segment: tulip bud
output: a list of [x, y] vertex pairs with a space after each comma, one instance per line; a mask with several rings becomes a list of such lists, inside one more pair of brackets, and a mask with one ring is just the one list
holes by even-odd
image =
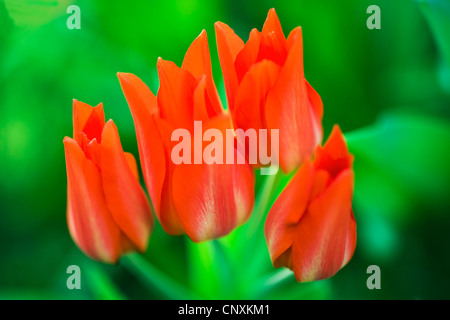
[[279, 150], [275, 150], [281, 169], [288, 174], [297, 168], [304, 162], [310, 158], [315, 148], [322, 141], [322, 127], [323, 105], [320, 97], [305, 78], [303, 63], [303, 44], [301, 28], [294, 29], [286, 39], [275, 11], [271, 9], [268, 14], [261, 33], [255, 29], [251, 31], [249, 39], [245, 45], [227, 24], [217, 22], [215, 26], [218, 51], [227, 95], [228, 105], [236, 127], [246, 130], [250, 128], [257, 130], [262, 129], [279, 130]]
[[275, 267], [286, 267], [293, 270], [297, 281], [305, 282], [329, 278], [335, 274], [350, 261], [356, 247], [356, 224], [352, 209], [352, 201], [354, 185], [353, 156], [349, 153], [343, 136], [338, 126], [335, 126], [326, 144], [322, 147], [317, 147], [313, 161], [307, 161], [295, 174], [292, 179], [275, 202], [268, 215], [265, 225], [265, 235], [271, 259]]
[[[252, 211], [254, 200], [254, 177], [252, 169], [247, 163], [239, 164], [209, 164], [202, 161], [202, 157], [205, 147], [202, 143], [203, 130], [211, 129], [225, 137], [226, 129], [232, 129], [232, 122], [228, 113], [223, 110], [212, 76], [210, 57], [206, 33], [204, 30], [188, 49], [181, 68], [172, 62], [159, 58], [157, 64], [160, 86], [156, 98], [148, 87], [135, 75], [122, 73], [118, 74], [121, 85], [133, 116], [137, 136], [141, 162], [147, 187], [159, 221], [166, 232], [172, 235], [187, 234], [193, 241], [198, 242], [217, 238], [226, 235], [249, 218]], [[187, 158], [189, 163], [184, 163], [179, 159], [173, 161], [172, 157], [176, 143], [172, 138], [179, 138], [186, 135], [189, 139], [188, 143], [189, 154], [183, 154], [183, 158]], [[200, 161], [191, 159], [195, 155], [200, 155]], [[192, 137], [200, 137], [200, 143]], [[232, 148], [235, 144], [233, 137]]]
[[145, 251], [154, 224], [150, 206], [146, 196], [139, 183], [136, 161], [131, 154], [123, 152], [117, 129], [113, 121], [109, 120], [106, 124], [102, 104], [92, 107], [84, 103], [74, 100], [73, 108], [74, 138], [65, 137], [64, 142], [68, 184], [68, 193], [67, 216], [69, 230], [72, 237], [81, 250], [92, 259], [108, 263], [116, 263], [120, 256], [131, 250]]

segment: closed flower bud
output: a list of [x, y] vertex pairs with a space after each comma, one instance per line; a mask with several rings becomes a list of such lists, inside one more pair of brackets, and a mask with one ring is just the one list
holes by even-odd
[[322, 147], [317, 147], [313, 161], [307, 161], [295, 174], [292, 179], [275, 202], [268, 215], [265, 225], [265, 235], [271, 259], [275, 267], [286, 267], [293, 270], [297, 281], [305, 282], [329, 278], [335, 274], [350, 261], [356, 247], [356, 224], [352, 209], [352, 201], [354, 185], [354, 174], [352, 166], [353, 156], [349, 153], [343, 136], [338, 126], [335, 126], [326, 144]]
[[137, 165], [133, 155], [123, 152], [117, 129], [113, 121], [109, 120], [106, 124], [102, 104], [92, 107], [86, 104], [75, 100], [73, 106], [73, 116], [74, 138], [65, 137], [64, 142], [66, 161], [68, 188], [67, 219], [70, 233], [74, 241], [84, 253], [93, 259], [108, 263], [116, 263], [121, 255], [129, 251], [145, 251], [154, 224], [150, 206], [146, 196], [139, 183]]

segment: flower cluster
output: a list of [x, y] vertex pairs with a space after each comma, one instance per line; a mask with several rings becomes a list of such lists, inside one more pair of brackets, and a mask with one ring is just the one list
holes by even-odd
[[[175, 164], [171, 157], [174, 150], [174, 132], [180, 128], [189, 133], [202, 135], [211, 132], [225, 136], [236, 129], [277, 132], [277, 148], [273, 148], [275, 136], [257, 137], [259, 149], [265, 142], [283, 173], [293, 173], [292, 178], [273, 204], [265, 221], [265, 237], [273, 266], [291, 268], [300, 283], [331, 277], [350, 261], [356, 246], [356, 225], [352, 209], [354, 180], [353, 157], [348, 150], [342, 133], [336, 124], [326, 143], [322, 146], [322, 128], [323, 106], [321, 98], [305, 78], [303, 64], [303, 44], [301, 28], [294, 28], [286, 39], [274, 9], [270, 9], [261, 32], [253, 28], [245, 44], [226, 23], [215, 23], [217, 45], [227, 97], [227, 110], [222, 106], [213, 78], [207, 35], [204, 30], [187, 51], [181, 67], [170, 61], [158, 59], [157, 65], [160, 87], [156, 96], [136, 75], [119, 72], [119, 80], [133, 117], [138, 142], [140, 161], [150, 203], [140, 185], [134, 157], [122, 150], [117, 129], [111, 119], [105, 124], [102, 104], [95, 108], [75, 100], [73, 106], [74, 138], [64, 138], [68, 184], [68, 226], [74, 241], [89, 256], [99, 261], [114, 263], [125, 253], [131, 250], [145, 251], [153, 226], [153, 212], [167, 234], [175, 235], [185, 234], [195, 242], [210, 240], [226, 235], [247, 221], [252, 213], [255, 199], [255, 168], [265, 167], [265, 163], [248, 161], [249, 154], [240, 157], [242, 161], [223, 162], [195, 162], [191, 153], [181, 155], [190, 161]], [[241, 146], [249, 143], [245, 136], [231, 135], [231, 144], [227, 139], [227, 147], [236, 150], [232, 157], [240, 155]], [[200, 154], [211, 153], [210, 146], [188, 140], [187, 144]], [[221, 145], [212, 153], [225, 152], [225, 147]]]

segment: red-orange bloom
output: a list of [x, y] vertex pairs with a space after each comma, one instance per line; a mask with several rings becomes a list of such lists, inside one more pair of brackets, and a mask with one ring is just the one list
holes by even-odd
[[203, 131], [209, 128], [219, 129], [225, 137], [225, 129], [232, 129], [232, 122], [228, 113], [224, 112], [213, 80], [206, 32], [204, 30], [199, 37], [192, 43], [186, 54], [181, 69], [172, 62], [158, 59], [157, 66], [160, 82], [160, 87], [156, 98], [150, 90], [139, 78], [131, 74], [119, 73], [118, 76], [134, 120], [142, 166], [147, 187], [157, 216], [165, 231], [172, 235], [187, 234], [194, 242], [203, 241], [223, 236], [247, 220], [252, 210], [254, 199], [254, 176], [249, 164], [174, 164], [171, 158], [171, 151], [175, 144], [170, 138], [175, 129], [184, 128], [193, 134], [194, 121], [202, 121]]
[[280, 139], [278, 161], [283, 171], [290, 172], [298, 167], [305, 161], [310, 158], [315, 148], [322, 140], [322, 127], [323, 105], [320, 97], [304, 77], [302, 32], [300, 27], [294, 29], [286, 39], [274, 9], [270, 9], [261, 33], [255, 29], [250, 32], [249, 40], [245, 44], [228, 25], [220, 22], [215, 23], [217, 44], [227, 96], [228, 105], [237, 128], [248, 129], [278, 129]]
[[67, 213], [68, 225], [71, 236], [82, 251], [93, 259], [109, 263], [115, 263], [122, 254], [132, 250], [145, 251], [154, 223], [149, 203], [146, 196], [139, 183], [136, 161], [132, 155], [123, 151], [116, 126], [111, 119], [106, 123], [102, 104], [92, 107], [84, 103], [74, 100], [73, 109], [73, 132], [74, 138], [65, 137], [64, 142], [68, 184], [68, 200]]
[[352, 209], [352, 200], [354, 184], [353, 157], [348, 151], [344, 138], [338, 126], [335, 126], [326, 144], [322, 147], [317, 147], [314, 160], [306, 162], [296, 173], [274, 204], [268, 215], [265, 226], [265, 235], [271, 259], [275, 267], [285, 266], [293, 270], [297, 281], [304, 282], [330, 278], [349, 262], [354, 252], [356, 244], [356, 224]]

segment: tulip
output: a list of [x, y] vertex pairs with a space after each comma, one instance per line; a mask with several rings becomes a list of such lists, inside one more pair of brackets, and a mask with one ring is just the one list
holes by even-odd
[[92, 259], [108, 263], [116, 263], [121, 255], [133, 250], [144, 252], [146, 248], [154, 224], [148, 200], [139, 182], [136, 162], [133, 155], [123, 152], [116, 126], [111, 119], [106, 123], [102, 104], [92, 107], [84, 103], [74, 100], [73, 107], [73, 138], [65, 137], [64, 141], [68, 186], [68, 199], [67, 212], [68, 228], [73, 239], [82, 251]]
[[[288, 173], [299, 167], [302, 163], [310, 158], [315, 148], [322, 141], [322, 127], [323, 105], [320, 97], [304, 77], [302, 32], [300, 27], [295, 28], [286, 39], [275, 11], [271, 9], [268, 14], [261, 33], [256, 29], [251, 30], [248, 42], [244, 43], [227, 24], [219, 22], [215, 23], [217, 46], [226, 90], [228, 105], [236, 127], [244, 129], [252, 128], [258, 130], [264, 128], [270, 130], [279, 129], [279, 148], [273, 148], [278, 158], [279, 165], [284, 172]], [[268, 143], [270, 149], [270, 137]]]
[[201, 121], [203, 130], [214, 128], [225, 134], [226, 129], [232, 129], [232, 122], [229, 114], [223, 110], [212, 76], [210, 56], [206, 32], [204, 30], [188, 49], [181, 68], [169, 61], [158, 58], [157, 67], [161, 86], [156, 97], [144, 83], [135, 75], [126, 73], [119, 73], [118, 77], [132, 114], [136, 131], [141, 162], [145, 180], [157, 217], [165, 231], [172, 235], [186, 234], [195, 242], [217, 238], [227, 234], [234, 228], [247, 220], [252, 210], [254, 199], [254, 175], [249, 164], [193, 164], [175, 164], [171, 157], [173, 147], [172, 134], [176, 129], [185, 129], [194, 136], [194, 121]]
[[352, 200], [354, 184], [353, 157], [348, 151], [344, 138], [338, 126], [335, 126], [326, 144], [322, 147], [317, 147], [313, 161], [307, 161], [294, 175], [292, 179], [275, 202], [268, 215], [265, 225], [265, 237], [272, 262], [275, 267], [286, 267], [293, 270], [297, 281], [305, 282], [329, 278], [335, 274], [350, 261], [356, 247], [356, 224], [352, 209]]

